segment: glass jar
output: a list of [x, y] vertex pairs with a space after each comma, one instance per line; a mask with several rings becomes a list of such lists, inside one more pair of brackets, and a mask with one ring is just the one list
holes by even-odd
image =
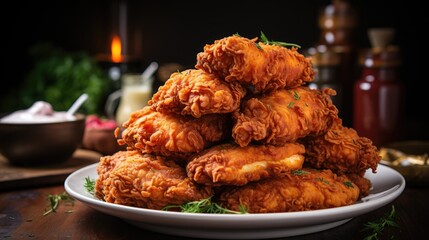
[[354, 108], [353, 128], [362, 136], [367, 137], [372, 140], [375, 145], [379, 147], [389, 142], [400, 140], [402, 133], [401, 133], [404, 110], [404, 87], [399, 78], [399, 71], [400, 63], [399, 48], [395, 46], [389, 46], [385, 48], [375, 48], [362, 52], [359, 62], [362, 68], [361, 75], [354, 87]]
[[340, 61], [341, 57], [334, 51], [329, 50], [324, 52], [317, 52], [317, 50], [313, 48], [308, 50], [308, 54], [312, 59], [312, 65], [314, 70], [316, 74], [312, 82], [308, 83], [308, 87], [312, 89], [320, 89], [331, 88], [335, 90], [337, 94], [331, 98], [335, 106], [338, 108], [340, 117], [342, 117], [343, 109], [342, 102], [343, 88], [343, 84], [339, 78], [340, 65]]

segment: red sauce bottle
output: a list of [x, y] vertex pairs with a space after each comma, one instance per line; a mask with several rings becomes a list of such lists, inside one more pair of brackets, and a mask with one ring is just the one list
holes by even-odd
[[362, 68], [361, 75], [357, 82], [355, 82], [354, 89], [354, 99], [353, 128], [357, 131], [359, 135], [370, 138], [376, 146], [380, 147], [389, 142], [393, 142], [401, 139], [403, 126], [402, 125], [404, 110], [404, 87], [399, 78], [400, 54], [399, 48], [395, 46], [385, 46], [385, 42], [376, 42], [372, 41], [374, 48], [362, 52], [359, 61]]

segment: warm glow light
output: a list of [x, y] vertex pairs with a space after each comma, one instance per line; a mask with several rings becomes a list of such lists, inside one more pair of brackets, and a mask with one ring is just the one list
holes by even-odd
[[111, 57], [113, 62], [117, 63], [122, 61], [122, 57], [121, 50], [122, 50], [121, 41], [119, 37], [120, 36], [114, 36], [114, 37], [111, 44]]

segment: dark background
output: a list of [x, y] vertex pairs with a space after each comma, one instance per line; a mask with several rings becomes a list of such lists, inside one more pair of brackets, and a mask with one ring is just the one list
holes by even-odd
[[[290, 1], [258, 1], [254, 3], [246, 1], [225, 1], [200, 1], [192, 4], [182, 1], [171, 2], [163, 1], [128, 1], [128, 20], [127, 35], [129, 39], [128, 54], [139, 56], [138, 67], [142, 72], [150, 61], [156, 61], [161, 64], [175, 62], [192, 67], [196, 61], [196, 54], [202, 50], [204, 45], [226, 36], [236, 33], [251, 38], [259, 36], [261, 30], [272, 39], [300, 44], [304, 49], [313, 46], [319, 38], [318, 16], [320, 9], [332, 2], [327, 0], [315, 1], [310, 0]], [[50, 2], [30, 1], [26, 3], [18, 1], [10, 3], [10, 7], [3, 9], [1, 20], [3, 62], [1, 79], [2, 85], [0, 92], [2, 96], [12, 89], [17, 89], [33, 65], [28, 53], [30, 47], [39, 42], [49, 42], [68, 51], [84, 51], [94, 56], [101, 53], [108, 53], [112, 31], [117, 28], [115, 1], [74, 1], [67, 0]], [[425, 17], [421, 4], [416, 1], [393, 1], [385, 0], [377, 1], [366, 0], [362, 1], [350, 1], [359, 12], [359, 23], [356, 38], [359, 48], [369, 47], [366, 31], [372, 27], [393, 27], [397, 31], [394, 41], [402, 50], [401, 80], [406, 86], [407, 92], [405, 101], [407, 122], [404, 128], [409, 128], [407, 139], [428, 139], [428, 101], [426, 91], [422, 84], [426, 81], [424, 59], [428, 43], [423, 43], [422, 31], [428, 27], [422, 27]]]

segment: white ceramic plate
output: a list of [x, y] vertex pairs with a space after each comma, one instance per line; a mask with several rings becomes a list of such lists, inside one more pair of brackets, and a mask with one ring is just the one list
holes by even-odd
[[65, 181], [65, 190], [73, 197], [93, 208], [107, 214], [118, 217], [140, 228], [166, 234], [189, 237], [202, 238], [231, 239], [260, 239], [286, 237], [312, 233], [336, 227], [347, 222], [352, 218], [370, 212], [391, 202], [401, 194], [405, 187], [405, 181], [401, 174], [387, 166], [379, 165], [375, 175], [369, 169], [365, 176], [374, 184], [369, 196], [354, 204], [349, 206], [310, 211], [279, 213], [255, 214], [200, 214], [173, 212], [132, 207], [109, 203], [97, 199], [86, 191], [84, 185], [86, 176], [97, 180], [96, 168], [98, 163], [83, 168], [72, 173]]

